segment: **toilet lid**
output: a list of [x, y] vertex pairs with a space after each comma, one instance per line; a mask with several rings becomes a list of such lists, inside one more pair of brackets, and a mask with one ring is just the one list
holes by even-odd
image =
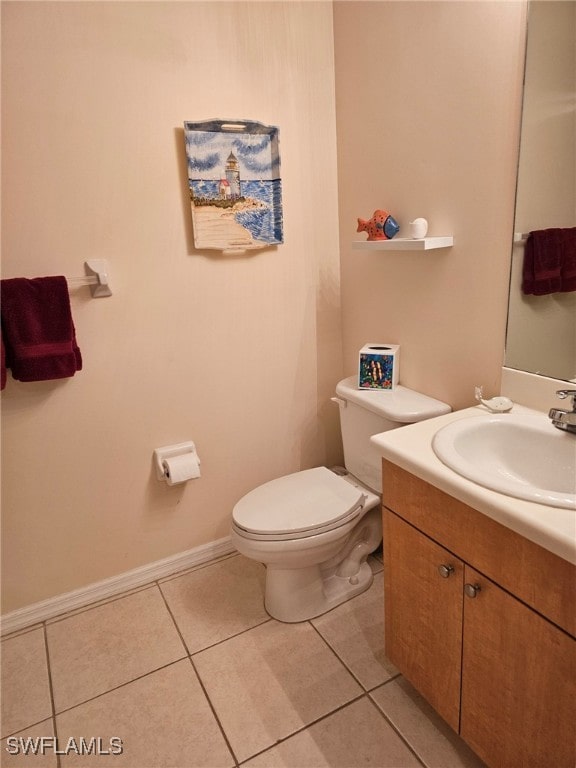
[[330, 526], [351, 516], [353, 512], [362, 508], [366, 498], [361, 490], [347, 482], [324, 466], [302, 471], [273, 480], [258, 487], [243, 497], [235, 506], [233, 512], [233, 519], [236, 525], [250, 533], [271, 534], [294, 534]]

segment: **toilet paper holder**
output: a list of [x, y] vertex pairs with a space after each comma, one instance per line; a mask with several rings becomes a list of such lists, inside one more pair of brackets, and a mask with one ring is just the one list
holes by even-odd
[[165, 480], [167, 476], [163, 463], [167, 459], [184, 454], [193, 453], [199, 465], [200, 460], [196, 452], [195, 444], [191, 440], [183, 443], [161, 447], [154, 450], [154, 457], [157, 476], [158, 480]]

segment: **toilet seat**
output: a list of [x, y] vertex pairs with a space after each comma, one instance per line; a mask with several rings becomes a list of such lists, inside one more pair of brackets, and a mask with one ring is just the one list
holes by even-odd
[[276, 540], [297, 539], [325, 532], [354, 521], [362, 512], [367, 496], [359, 489], [325, 467], [319, 467], [291, 474], [268, 482], [245, 495], [235, 506], [233, 512], [233, 526], [240, 535], [261, 540]]

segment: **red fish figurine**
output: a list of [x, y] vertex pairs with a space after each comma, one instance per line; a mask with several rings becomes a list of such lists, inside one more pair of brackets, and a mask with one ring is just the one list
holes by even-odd
[[396, 221], [387, 211], [379, 209], [375, 211], [372, 217], [369, 221], [359, 218], [357, 232], [367, 231], [368, 235], [368, 241], [388, 240], [394, 237], [398, 232], [400, 228]]

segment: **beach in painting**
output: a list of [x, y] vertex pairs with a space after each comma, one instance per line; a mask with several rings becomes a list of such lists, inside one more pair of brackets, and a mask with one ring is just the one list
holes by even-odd
[[195, 247], [260, 248], [282, 242], [280, 205], [281, 185], [279, 180], [240, 181], [240, 197], [235, 200], [223, 200], [217, 196], [218, 182], [203, 180], [192, 180], [190, 185]]
[[212, 244], [220, 249], [224, 244], [229, 249], [260, 248], [265, 247], [269, 243], [257, 239], [250, 230], [243, 226], [237, 221], [236, 214], [240, 212], [248, 212], [258, 210], [262, 204], [257, 201], [237, 202], [233, 208], [224, 208], [211, 205], [196, 206], [192, 203], [195, 242], [203, 247], [208, 247]]

